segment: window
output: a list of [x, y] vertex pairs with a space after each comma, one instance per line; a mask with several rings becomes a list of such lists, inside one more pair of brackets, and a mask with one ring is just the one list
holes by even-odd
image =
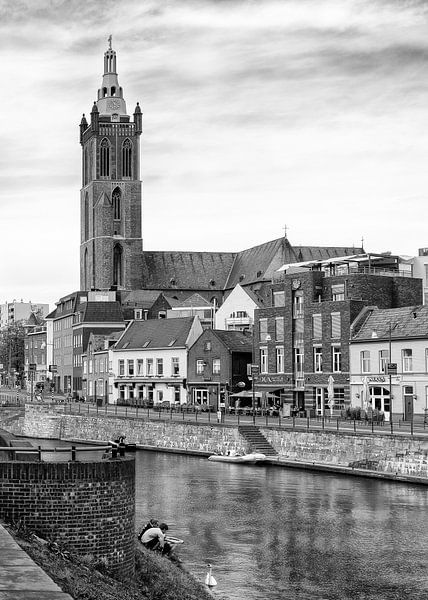
[[278, 341], [284, 341], [284, 317], [276, 317], [275, 320], [275, 340]]
[[275, 291], [277, 292], [273, 292], [273, 306], [276, 307], [284, 307], [285, 305], [285, 292], [283, 291]]
[[134, 309], [134, 319], [137, 320], [142, 320], [143, 318], [143, 313], [142, 309]]
[[89, 359], [89, 374], [92, 374], [93, 372], [93, 360], [91, 359]]
[[339, 346], [333, 346], [332, 349], [332, 372], [341, 372], [342, 368], [342, 358], [341, 347]]
[[122, 149], [122, 177], [131, 177], [132, 169], [132, 145], [129, 139], [127, 139], [123, 142]]
[[260, 341], [265, 342], [267, 339], [267, 332], [268, 326], [267, 328], [268, 323], [266, 318], [264, 318], [259, 320], [259, 329]]
[[220, 374], [220, 369], [221, 365], [220, 363], [220, 359], [216, 358], [218, 359], [213, 359], [212, 366], [213, 374]]
[[83, 359], [83, 374], [87, 374], [87, 360], [85, 359]]
[[277, 347], [276, 350], [276, 372], [279, 373], [283, 373], [284, 371], [284, 347]]
[[119, 244], [115, 244], [113, 251], [113, 284], [118, 286], [122, 285], [122, 248]]
[[411, 372], [413, 369], [412, 353], [412, 349], [403, 349], [402, 352], [402, 368], [403, 372]]
[[100, 358], [99, 361], [99, 372], [102, 373], [104, 372], [104, 360]]
[[294, 366], [295, 372], [297, 377], [303, 377], [304, 365], [304, 353], [302, 348], [294, 348]]
[[296, 292], [294, 296], [293, 303], [293, 314], [294, 318], [299, 318], [303, 317], [304, 312], [304, 308], [303, 301], [304, 300], [302, 292]]
[[156, 361], [156, 367], [157, 371], [156, 371], [158, 376], [162, 376], [163, 374], [163, 359], [161, 358], [157, 358]]
[[205, 361], [200, 359], [199, 358], [196, 362], [196, 374], [200, 374], [199, 375], [204, 373], [205, 363]]
[[337, 387], [339, 388], [334, 388], [334, 408], [339, 409], [344, 409], [345, 389], [342, 387]]
[[334, 338], [340, 338], [341, 336], [341, 314], [337, 312], [335, 313], [331, 313], [331, 337]]
[[322, 315], [320, 314], [314, 314], [312, 317], [313, 339], [322, 339]]
[[389, 361], [389, 351], [387, 350], [380, 350], [379, 353], [379, 372], [382, 373], [386, 373], [387, 369], [387, 365]]
[[121, 192], [120, 188], [115, 188], [112, 195], [113, 212], [113, 216], [114, 220], [120, 220], [121, 218]]
[[146, 363], [146, 374], [147, 376], [151, 376], [154, 374], [153, 369], [153, 359], [151, 358], [147, 358]]
[[204, 345], [204, 350], [207, 351], [211, 351], [211, 341], [206, 341]]
[[161, 403], [163, 400], [163, 391], [161, 390], [157, 390], [157, 399], [158, 403]]
[[371, 372], [370, 365], [370, 351], [361, 351], [360, 353], [360, 357], [361, 373], [369, 373]]
[[161, 319], [165, 319], [167, 316], [166, 311], [162, 310], [158, 312], [158, 318]]
[[100, 145], [100, 177], [110, 177], [110, 145], [107, 139], [103, 139]]
[[133, 359], [129, 359], [127, 360], [128, 374], [129, 376], [133, 376], [134, 374], [134, 361]]
[[125, 361], [121, 359], [118, 362], [118, 368], [119, 376], [124, 376], [125, 372]]
[[179, 369], [180, 371], [179, 362], [179, 358], [177, 357], [172, 357], [171, 362], [171, 369], [172, 375], [179, 375]]
[[268, 372], [267, 353], [267, 348], [260, 348], [260, 372], [262, 373], [266, 373]]
[[332, 300], [335, 301], [340, 301], [345, 300], [345, 288], [344, 284], [339, 284], [335, 285], [332, 285]]
[[315, 347], [313, 348], [314, 360], [314, 372], [319, 373], [323, 372], [322, 371], [322, 347]]

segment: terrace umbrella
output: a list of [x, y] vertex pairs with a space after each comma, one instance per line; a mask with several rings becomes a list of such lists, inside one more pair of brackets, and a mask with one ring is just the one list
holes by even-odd
[[334, 395], [334, 388], [333, 383], [334, 385], [334, 379], [332, 375], [330, 375], [328, 379], [328, 384], [327, 389], [329, 404], [330, 410], [330, 414], [332, 417], [333, 413]]
[[370, 397], [368, 381], [368, 379], [365, 375], [362, 380], [362, 405], [365, 409], [366, 411], [369, 407]]

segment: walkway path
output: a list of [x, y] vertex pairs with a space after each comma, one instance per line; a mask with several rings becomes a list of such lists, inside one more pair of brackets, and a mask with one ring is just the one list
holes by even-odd
[[21, 548], [1, 524], [0, 526], [0, 600], [72, 600], [71, 596], [63, 592], [48, 576]]

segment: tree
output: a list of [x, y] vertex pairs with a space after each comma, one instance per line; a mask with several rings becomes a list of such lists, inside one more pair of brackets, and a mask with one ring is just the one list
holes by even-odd
[[21, 323], [13, 323], [0, 330], [0, 362], [3, 366], [3, 372], [7, 374], [9, 385], [14, 381], [12, 375], [14, 371], [18, 374], [16, 380], [22, 381], [25, 361], [24, 352], [24, 343], [26, 332], [24, 325]]

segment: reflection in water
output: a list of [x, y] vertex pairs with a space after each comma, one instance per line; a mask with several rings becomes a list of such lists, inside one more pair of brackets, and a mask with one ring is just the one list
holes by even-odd
[[426, 576], [426, 557], [428, 549], [428, 529], [424, 523], [428, 500], [425, 488], [275, 468], [271, 467], [210, 463], [206, 459], [140, 451], [137, 455], [137, 523], [155, 515], [171, 524], [171, 533], [186, 540], [179, 554], [191, 570], [202, 579], [208, 562], [212, 563], [218, 584], [217, 594], [225, 593], [230, 599], [350, 599], [367, 600], [372, 598], [421, 600], [428, 597], [428, 582]]

